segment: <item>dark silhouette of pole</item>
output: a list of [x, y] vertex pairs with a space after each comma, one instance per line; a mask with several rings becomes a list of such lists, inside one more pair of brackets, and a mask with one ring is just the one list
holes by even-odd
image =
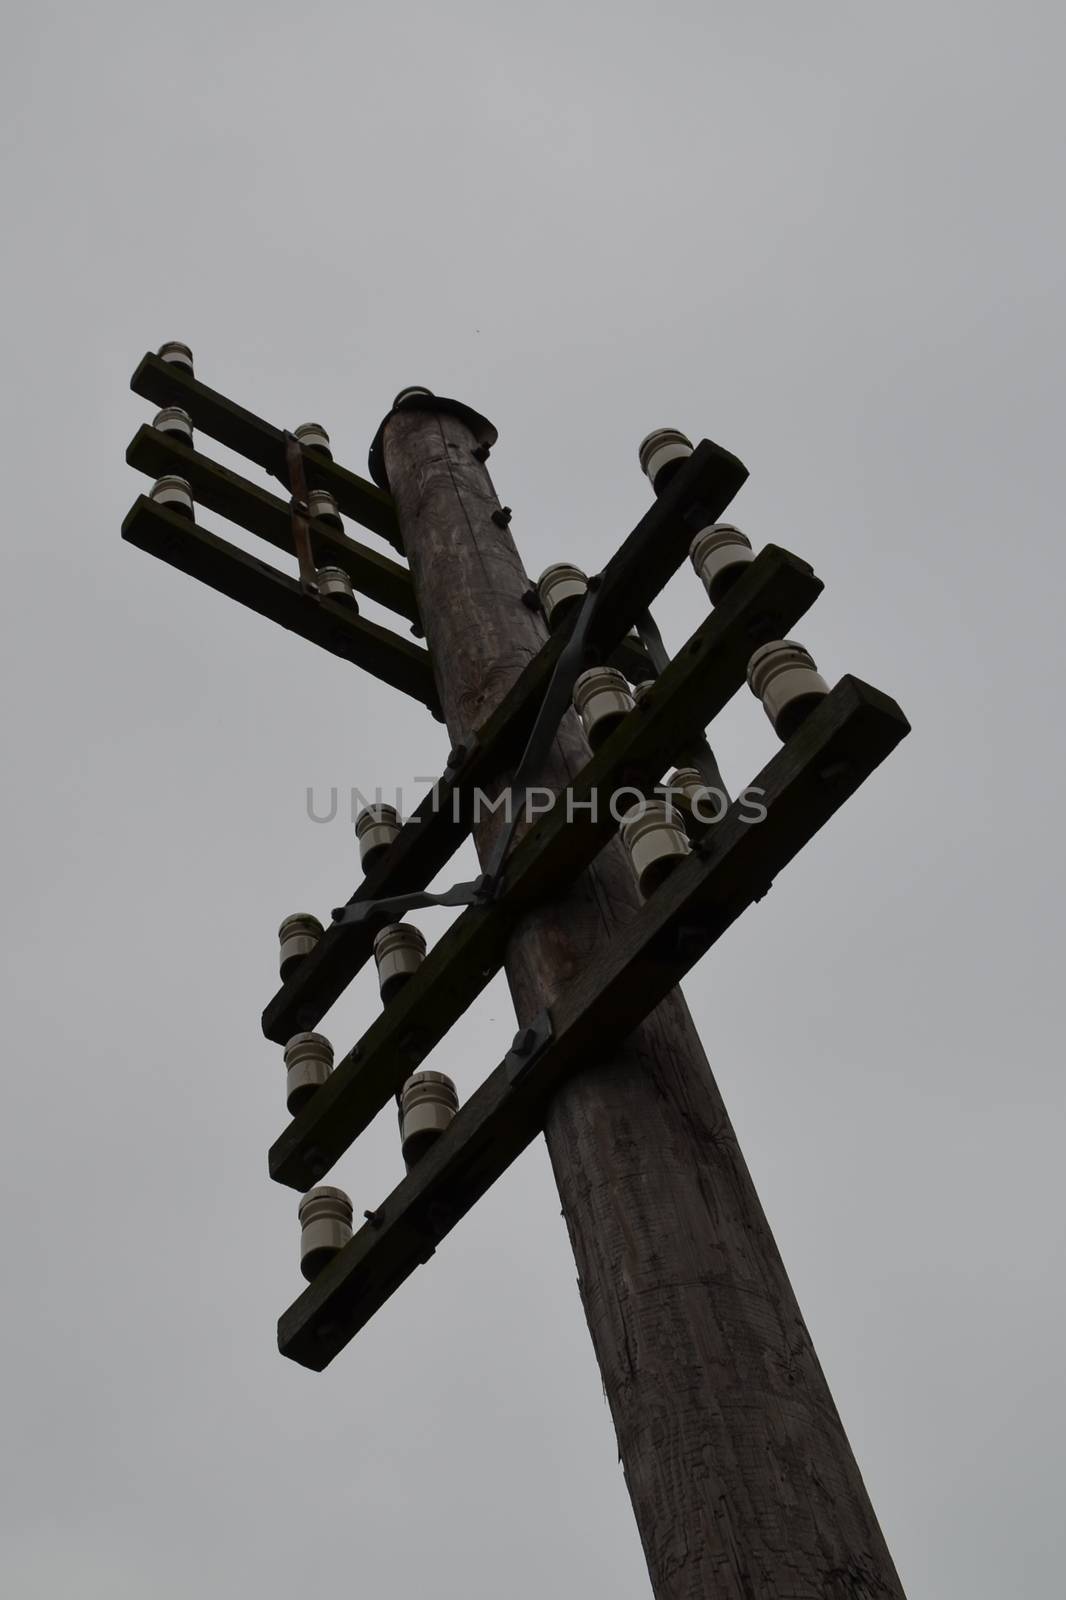
[[[678, 989], [607, 1059], [593, 1059], [556, 1094], [544, 1130], [578, 1269], [579, 1287], [616, 1430], [619, 1450], [656, 1597], [665, 1600], [875, 1600], [904, 1594], [687, 1006]], [[384, 459], [452, 742], [467, 743], [544, 640], [545, 624], [522, 600], [530, 584], [503, 516], [474, 434], [460, 414], [401, 408], [384, 425]], [[632, 916], [640, 901], [631, 869], [616, 839], [565, 895], [524, 915], [509, 941], [505, 967], [519, 1022], [525, 1026], [585, 967], [597, 947]], [[572, 711], [563, 720], [543, 782], [560, 790], [589, 758], [583, 732]], [[474, 837], [484, 863], [504, 822], [502, 811], [482, 821]]]

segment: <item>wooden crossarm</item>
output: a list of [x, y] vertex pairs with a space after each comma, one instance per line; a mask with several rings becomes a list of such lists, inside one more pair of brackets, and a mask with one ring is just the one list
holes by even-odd
[[297, 582], [201, 527], [183, 515], [165, 510], [147, 496], [139, 497], [122, 524], [122, 538], [295, 633], [359, 667], [425, 704], [436, 715], [440, 714], [428, 650], [361, 617], [333, 600], [322, 601], [301, 591]]
[[567, 1074], [609, 1054], [746, 909], [908, 732], [909, 725], [895, 701], [852, 677], [845, 677], [756, 778], [767, 814], [762, 822], [745, 821], [745, 802], [737, 802], [707, 838], [705, 847], [686, 860], [628, 924], [593, 958], [586, 972], [550, 1005], [551, 1039], [527, 1061], [506, 1058], [461, 1108], [452, 1125], [278, 1322], [278, 1345], [284, 1356], [321, 1371], [449, 1232], [541, 1130], [551, 1094]]
[[[153, 478], [173, 473], [188, 479], [196, 503], [201, 504], [287, 553], [295, 556], [291, 514], [287, 501], [146, 424], [139, 429], [126, 452], [126, 463]], [[310, 519], [313, 555], [318, 566], [337, 565], [347, 572], [356, 590], [415, 623], [419, 620], [412, 582], [407, 567], [348, 537], [320, 520]]]
[[[420, 968], [274, 1144], [269, 1155], [272, 1177], [301, 1190], [318, 1182], [478, 995], [502, 964], [509, 930], [522, 909], [567, 885], [591, 861], [617, 828], [608, 803], [616, 787], [636, 771], [655, 783], [687, 737], [702, 729], [742, 685], [747, 662], [758, 645], [781, 634], [813, 603], [822, 586], [807, 565], [785, 551], [770, 546], [727, 598], [705, 621], [667, 669], [643, 707], [626, 718], [573, 783], [573, 818], [560, 803], [518, 842], [508, 862], [499, 900], [467, 909], [432, 948]], [[361, 935], [363, 951], [369, 956], [373, 928], [344, 930]], [[587, 805], [596, 796], [596, 814]]]
[[[604, 656], [611, 654], [686, 557], [694, 532], [693, 511], [697, 506], [708, 523], [720, 518], [748, 474], [734, 455], [704, 439], [664, 495], [654, 501], [604, 569], [592, 642]], [[317, 947], [264, 1009], [262, 1024], [266, 1037], [283, 1044], [298, 1031], [314, 1027], [369, 958], [372, 946], [365, 929], [331, 926]], [[437, 786], [439, 804], [434, 808], [432, 794], [407, 823], [384, 861], [349, 897], [350, 904], [425, 887], [470, 833], [469, 815], [455, 819], [448, 777]], [[462, 773], [463, 788], [485, 787], [517, 762], [573, 623], [570, 619], [531, 659], [481, 729]], [[786, 632], [813, 601], [815, 589], [792, 617], [772, 609], [766, 615], [779, 617], [779, 631]], [[757, 570], [768, 579], [772, 556]]]
[[[131, 390], [161, 407], [175, 405], [187, 410], [196, 430], [202, 431], [286, 482], [284, 432], [200, 382], [183, 367], [148, 353], [143, 357], [131, 379]], [[311, 450], [303, 450], [308, 487], [330, 489], [343, 513], [384, 538], [402, 552], [403, 546], [391, 497], [372, 483]]]

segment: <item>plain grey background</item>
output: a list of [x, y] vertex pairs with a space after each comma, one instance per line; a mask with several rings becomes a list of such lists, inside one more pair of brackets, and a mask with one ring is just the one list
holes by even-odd
[[[984, 1600], [1058, 1592], [1062, 1558], [1062, 1100], [1060, 1050], [1062, 810], [1062, 11], [1051, 4], [690, 3], [217, 6], [181, 4], [16, 5], [5, 27], [4, 581], [6, 931], [2, 1500], [4, 1590], [20, 1600], [157, 1600], [330, 1591], [400, 1597], [646, 1596], [647, 1584], [543, 1146], [537, 1144], [326, 1374], [308, 1375], [275, 1353], [275, 1318], [300, 1289], [295, 1195], [268, 1183], [264, 1153], [284, 1122], [282, 1061], [257, 1021], [275, 986], [276, 923], [295, 908], [328, 913], [358, 878], [351, 827], [307, 820], [306, 789], [404, 783], [441, 768], [447, 740], [419, 707], [119, 542], [119, 523], [145, 482], [123, 465], [124, 445], [151, 412], [126, 387], [142, 352], [174, 337], [193, 344], [201, 378], [283, 427], [320, 419], [356, 471], [396, 389], [420, 381], [487, 411], [502, 432], [491, 468], [531, 571], [561, 557], [600, 566], [648, 503], [635, 446], [657, 424], [717, 438], [751, 467], [735, 520], [813, 561], [828, 590], [800, 632], [830, 679], [851, 670], [899, 697], [915, 733], [685, 985], [908, 1593]], [[499, 1059], [513, 1026], [500, 982], [431, 1060], [468, 1092]], [[394, 1124], [385, 1114], [333, 1173], [362, 1210], [384, 1196], [400, 1174]], [[745, 692], [713, 733], [729, 781], [750, 780], [775, 747], [766, 719]], [[705, 614], [701, 587], [686, 569], [656, 607], [673, 648]], [[377, 1011], [366, 972], [323, 1025], [346, 1050]]]

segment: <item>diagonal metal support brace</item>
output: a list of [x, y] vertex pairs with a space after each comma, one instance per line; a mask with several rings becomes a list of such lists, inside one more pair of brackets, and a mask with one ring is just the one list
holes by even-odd
[[311, 548], [308, 493], [301, 446], [296, 436], [286, 430], [284, 436], [287, 470], [292, 497], [290, 506], [292, 521], [293, 541], [297, 556], [301, 589], [310, 593], [317, 593], [316, 569]]
[[601, 580], [599, 574], [589, 578], [588, 588], [574, 627], [558, 659], [513, 781], [511, 819], [498, 841], [486, 870], [495, 895], [498, 889], [506, 856], [524, 812], [526, 798], [536, 776], [542, 771], [562, 718], [571, 702], [574, 684], [586, 660], [586, 641], [594, 616]]

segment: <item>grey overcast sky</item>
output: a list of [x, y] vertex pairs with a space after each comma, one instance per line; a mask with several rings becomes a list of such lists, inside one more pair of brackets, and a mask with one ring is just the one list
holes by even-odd
[[[579, 3], [59, 5], [46, 1], [6, 12], [3, 646], [7, 692], [4, 1228], [2, 1527], [4, 1591], [19, 1600], [178, 1600], [346, 1592], [389, 1600], [649, 1593], [543, 1145], [529, 1153], [324, 1376], [277, 1355], [274, 1320], [300, 1288], [295, 1195], [267, 1181], [265, 1151], [284, 1123], [282, 1060], [258, 1025], [276, 980], [276, 924], [294, 908], [327, 913], [358, 879], [350, 826], [307, 819], [306, 788], [407, 784], [443, 765], [446, 737], [415, 705], [119, 542], [120, 519], [144, 485], [122, 453], [150, 409], [127, 391], [142, 352], [174, 337], [193, 344], [201, 378], [284, 427], [317, 418], [356, 470], [396, 389], [415, 381], [474, 403], [500, 426], [492, 471], [531, 571], [564, 557], [594, 571], [648, 504], [635, 447], [649, 427], [670, 423], [735, 449], [752, 471], [732, 513], [756, 544], [778, 541], [812, 561], [828, 589], [800, 633], [831, 680], [851, 670], [898, 697], [914, 734], [684, 986], [909, 1595], [991, 1600], [1060, 1593], [1063, 1556], [1062, 889], [1063, 9], [1050, 3]], [[499, 982], [431, 1059], [469, 1093], [505, 1049], [514, 1020]], [[385, 1114], [333, 1172], [362, 1210], [400, 1175], [394, 1121]], [[728, 778], [740, 787], [775, 747], [767, 721], [745, 691], [713, 735]], [[702, 590], [686, 568], [656, 608], [673, 647], [705, 613]], [[343, 1051], [377, 1012], [366, 972], [322, 1025]]]

